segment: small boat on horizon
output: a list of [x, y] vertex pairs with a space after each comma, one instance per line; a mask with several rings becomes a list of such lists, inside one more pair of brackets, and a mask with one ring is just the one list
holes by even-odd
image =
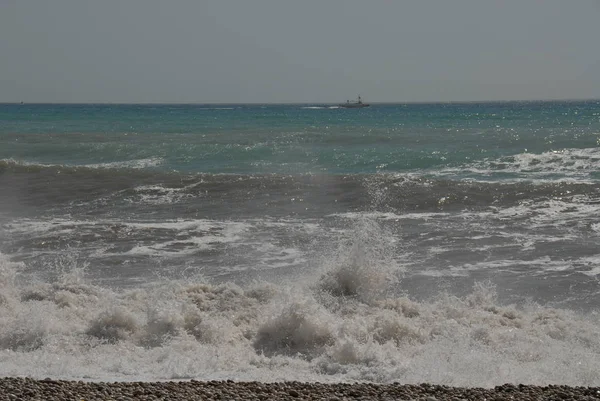
[[360, 95], [359, 95], [356, 101], [352, 101], [348, 100], [344, 103], [339, 104], [338, 106], [342, 108], [361, 108], [368, 107], [371, 105], [367, 103], [363, 103]]

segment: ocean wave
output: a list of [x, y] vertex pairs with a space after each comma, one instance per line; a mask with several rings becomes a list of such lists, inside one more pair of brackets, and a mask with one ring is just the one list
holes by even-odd
[[570, 182], [591, 183], [598, 182], [600, 171], [598, 167], [600, 162], [600, 148], [587, 148], [581, 149], [571, 148], [544, 152], [535, 154], [526, 151], [519, 154], [494, 158], [487, 158], [483, 160], [456, 167], [442, 167], [439, 172], [431, 171], [437, 176], [454, 176], [481, 182], [503, 182], [507, 183], [525, 181], [542, 184], [550, 182]]
[[102, 163], [92, 164], [87, 164], [81, 166], [83, 167], [89, 168], [112, 169], [145, 169], [153, 167], [157, 167], [164, 164], [165, 160], [159, 157], [154, 157], [156, 158], [151, 158], [131, 160], [115, 162]]
[[600, 341], [597, 335], [600, 325], [598, 316], [533, 304], [505, 305], [498, 303], [493, 286], [478, 283], [464, 298], [442, 293], [429, 300], [419, 302], [384, 291], [390, 274], [357, 253], [326, 267], [312, 279], [286, 283], [256, 282], [240, 286], [230, 283], [215, 284], [203, 280], [165, 281], [130, 290], [118, 291], [88, 283], [80, 270], [68, 272], [54, 282], [19, 280], [19, 267], [3, 257], [0, 262], [0, 375], [97, 380], [155, 380], [189, 378], [274, 381], [285, 380], [330, 381], [419, 382], [487, 387], [508, 382], [543, 384], [598, 385], [600, 381]]
[[195, 110], [232, 110], [237, 109], [234, 107], [201, 107], [199, 108], [195, 108]]
[[[511, 213], [510, 208], [519, 208], [528, 213], [542, 202], [548, 203], [549, 207], [543, 207], [548, 213], [553, 210], [560, 214], [575, 206], [583, 213], [594, 208], [598, 201], [600, 182], [552, 180], [509, 180], [484, 182], [447, 177], [394, 173], [360, 174], [225, 174], [165, 172], [112, 164], [102, 167], [29, 164], [4, 159], [0, 164], [0, 179], [8, 190], [0, 195], [6, 205], [18, 203], [23, 205], [48, 204], [55, 202], [68, 202], [77, 207], [95, 209], [117, 204], [127, 207], [142, 206], [146, 207], [181, 206], [187, 211], [204, 209], [219, 213], [261, 213], [266, 210], [281, 217], [292, 214], [301, 214], [307, 216], [327, 215], [346, 212], [417, 213], [439, 213], [490, 208], [500, 208], [505, 215]], [[226, 209], [218, 208], [219, 203], [229, 205]]]
[[[13, 257], [25, 259], [49, 274], [55, 274], [52, 267], [60, 263], [63, 255], [75, 253], [78, 260], [91, 260], [100, 273], [103, 268], [113, 269], [118, 265], [128, 266], [125, 270], [116, 268], [115, 277], [128, 276], [127, 268], [146, 274], [163, 263], [171, 263], [171, 268], [168, 274], [172, 276], [194, 264], [201, 265], [209, 276], [227, 275], [237, 271], [256, 273], [267, 270], [287, 269], [306, 264], [305, 244], [323, 234], [324, 228], [301, 221], [274, 221], [268, 218], [249, 220], [232, 220], [224, 221], [205, 219], [125, 220], [118, 218], [94, 219], [86, 218], [78, 219], [59, 217], [41, 219], [23, 218], [0, 225], [0, 230], [6, 239], [1, 247]], [[138, 282], [134, 279], [113, 279], [122, 285], [132, 285]]]
[[164, 163], [164, 159], [157, 157], [151, 158], [130, 160], [114, 162], [96, 163], [78, 165], [68, 164], [50, 164], [31, 161], [11, 159], [4, 159], [0, 160], [0, 169], [8, 169], [22, 171], [41, 169], [45, 168], [48, 169], [104, 169], [135, 169], [133, 170], [146, 169], [152, 167], [158, 167]]
[[337, 106], [304, 106], [300, 108], [303, 109], [314, 110], [331, 109], [337, 109], [341, 107]]

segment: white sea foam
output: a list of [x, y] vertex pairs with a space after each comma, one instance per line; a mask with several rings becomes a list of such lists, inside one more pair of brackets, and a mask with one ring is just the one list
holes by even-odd
[[[63, 278], [51, 283], [18, 283], [18, 266], [2, 258], [0, 280], [2, 299], [0, 303], [0, 376], [20, 375], [95, 380], [154, 380], [196, 378], [201, 379], [345, 381], [362, 380], [381, 382], [429, 382], [454, 385], [489, 386], [510, 382], [545, 384], [598, 385], [600, 381], [600, 340], [597, 335], [600, 321], [597, 314], [579, 315], [574, 312], [531, 304], [518, 306], [497, 304], [493, 287], [478, 284], [468, 296], [460, 299], [444, 293], [429, 301], [419, 302], [373, 290], [385, 288], [386, 280], [376, 280], [349, 286], [346, 276], [368, 278], [370, 274], [388, 276], [390, 272], [381, 271], [376, 250], [370, 257], [347, 254], [344, 260], [334, 261], [310, 282], [286, 283], [255, 283], [240, 287], [229, 283], [219, 284], [167, 281], [149, 287], [117, 292], [87, 283], [78, 275]], [[364, 270], [357, 275], [356, 265]]]
[[517, 155], [485, 160], [457, 167], [449, 167], [437, 172], [436, 175], [467, 176], [471, 179], [484, 182], [494, 182], [494, 174], [503, 173], [515, 174], [513, 178], [502, 176], [502, 182], [531, 181], [538, 184], [556, 181], [588, 183], [598, 180], [591, 176], [598, 172], [598, 166], [600, 162], [600, 148], [586, 148], [582, 149], [572, 148], [534, 154], [526, 151]]
[[[411, 219], [426, 221], [430, 219], [440, 219], [451, 215], [443, 212], [429, 213], [424, 212], [422, 213], [411, 213], [401, 214], [390, 212], [385, 212], [373, 211], [371, 212], [347, 212], [328, 215], [327, 217], [338, 217], [356, 220], [360, 220], [366, 218], [380, 220], [388, 220], [395, 221]], [[463, 211], [462, 216], [464, 217], [469, 214]]]
[[[139, 204], [138, 203], [158, 205], [163, 204], [173, 204], [181, 201], [187, 198], [191, 198], [199, 195], [186, 192], [196, 184], [179, 188], [165, 187], [158, 185], [151, 185], [139, 186], [133, 189], [137, 195], [126, 199], [131, 203]], [[115, 195], [121, 196], [121, 194], [119, 193]]]
[[54, 165], [50, 164], [45, 164], [32, 161], [20, 160], [19, 160], [12, 158], [9, 158], [5, 159], [0, 159], [0, 162], [4, 163], [17, 165], [20, 166], [34, 166], [47, 167], [51, 167]]
[[233, 107], [202, 107], [197, 109], [198, 110], [232, 110], [237, 109]]
[[136, 169], [144, 169], [152, 167], [157, 167], [165, 163], [165, 159], [158, 157], [151, 158], [139, 159], [114, 162], [87, 164], [83, 166], [88, 168], [107, 169], [125, 168]]
[[578, 259], [575, 263], [576, 265], [586, 267], [590, 270], [581, 270], [581, 273], [585, 274], [589, 276], [593, 277], [600, 282], [600, 254], [595, 255], [583, 257]]
[[[265, 265], [252, 269], [292, 265], [299, 259], [305, 268], [283, 278], [236, 285], [189, 278], [183, 281], [165, 279], [119, 290], [88, 282], [80, 269], [69, 270], [73, 264], [65, 259], [62, 275], [51, 281], [31, 280], [24, 263], [13, 263], [0, 254], [0, 376], [24, 376], [95, 380], [225, 379], [273, 381], [277, 380], [406, 382], [429, 382], [453, 385], [490, 386], [511, 382], [543, 384], [600, 385], [600, 318], [594, 311], [584, 314], [537, 304], [506, 305], [497, 301], [493, 286], [477, 284], [468, 296], [458, 297], [441, 292], [436, 297], [418, 302], [398, 294], [396, 284], [403, 279], [407, 259], [398, 258], [399, 237], [385, 229], [385, 223], [407, 216], [384, 213], [380, 215], [347, 214], [351, 227], [331, 234], [340, 241], [320, 245], [322, 252], [319, 258], [307, 262], [305, 254], [292, 246], [270, 243], [260, 236], [257, 227], [273, 230], [294, 229], [316, 234], [322, 229], [319, 224], [293, 220], [275, 221], [260, 219], [238, 222], [202, 220], [140, 221], [73, 221], [57, 219], [49, 221], [24, 220], [22, 225], [15, 223], [11, 231], [79, 233], [88, 225], [115, 226], [116, 233], [163, 231], [175, 233], [162, 242], [142, 244], [130, 251], [154, 256], [187, 251], [185, 247], [175, 247], [174, 235], [186, 233], [194, 244], [189, 249], [200, 248], [207, 237], [215, 241], [243, 244], [248, 261], [253, 251], [262, 254]], [[424, 269], [421, 274], [461, 277], [471, 270], [509, 271], [515, 264], [560, 272], [571, 264], [579, 264], [583, 274], [598, 275], [596, 255], [565, 261], [543, 257], [526, 260], [496, 259], [470, 263], [444, 270]], [[488, 232], [478, 225], [477, 212], [466, 218], [449, 214], [425, 216], [443, 227], [460, 224], [481, 230], [470, 238], [487, 246], [486, 239], [497, 236], [510, 244], [531, 241], [527, 232]], [[454, 243], [434, 240], [427, 248], [428, 258], [454, 250]], [[481, 222], [493, 216], [501, 221], [500, 213], [485, 211]], [[425, 232], [427, 238], [443, 238], [445, 232]], [[234, 272], [239, 266], [227, 265], [222, 269]], [[543, 233], [533, 242], [548, 241]], [[551, 224], [551, 218], [537, 223]]]
[[394, 258], [405, 267], [407, 277], [432, 277], [441, 281], [445, 278], [467, 278], [472, 275], [493, 277], [500, 276], [504, 278], [518, 276], [533, 283], [536, 277], [549, 275], [560, 281], [559, 276], [582, 283], [586, 281], [579, 273], [595, 278], [598, 272], [592, 263], [585, 259], [594, 248], [593, 239], [599, 233], [595, 224], [600, 206], [584, 197], [574, 197], [567, 201], [551, 199], [534, 202], [526, 202], [510, 207], [493, 207], [477, 211], [461, 211], [457, 213], [435, 213], [349, 212], [327, 216], [355, 221], [367, 218], [394, 229], [400, 242], [396, 246]]
[[304, 106], [300, 108], [303, 109], [337, 109], [341, 107], [337, 106]]
[[[227, 253], [222, 257], [228, 260], [227, 265], [216, 268], [208, 267], [212, 275], [224, 274], [237, 271], [258, 271], [306, 265], [308, 261], [305, 248], [302, 244], [279, 237], [283, 233], [309, 239], [322, 234], [323, 228], [314, 223], [290, 219], [283, 220], [255, 219], [235, 221], [223, 221], [204, 219], [181, 219], [150, 221], [124, 221], [117, 219], [72, 220], [65, 218], [55, 218], [47, 220], [23, 219], [11, 221], [1, 227], [14, 244], [26, 240], [27, 247], [12, 247], [12, 257], [43, 259], [44, 270], [50, 272], [50, 261], [70, 252], [78, 253], [78, 258], [86, 257], [96, 262], [113, 264], [116, 259], [124, 263], [139, 263], [143, 257], [151, 257], [164, 263], [168, 260], [178, 259], [177, 264], [202, 263], [201, 253], [205, 252], [209, 260], [211, 251]], [[77, 249], [63, 249], [63, 243], [77, 243]]]
[[[80, 167], [96, 169], [115, 169], [120, 168], [143, 169], [151, 167], [156, 167], [164, 164], [165, 160], [159, 157], [155, 157], [151, 158], [139, 159], [114, 162], [100, 163], [94, 163], [82, 165], [70, 165], [70, 167]], [[4, 159], [0, 161], [22, 166], [56, 167], [64, 167], [65, 165], [60, 164], [33, 162], [35, 161], [16, 160], [11, 158], [12, 159]]]
[[159, 227], [176, 227], [170, 229], [180, 232], [186, 232], [191, 235], [181, 240], [155, 240], [152, 245], [139, 245], [126, 252], [126, 254], [134, 255], [138, 255], [161, 256], [159, 255], [182, 256], [192, 254], [202, 250], [206, 250], [211, 249], [218, 245], [229, 244], [234, 243], [241, 240], [241, 234], [247, 229], [247, 225], [242, 223], [212, 222], [212, 224], [201, 224], [208, 221], [202, 221], [191, 225], [184, 223], [177, 225], [177, 223], [161, 223], [157, 225], [136, 223], [130, 225], [125, 223], [125, 227], [134, 227], [138, 230], [151, 229], [155, 229]]

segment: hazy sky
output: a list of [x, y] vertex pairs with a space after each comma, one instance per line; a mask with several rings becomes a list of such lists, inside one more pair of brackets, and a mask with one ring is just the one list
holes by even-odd
[[367, 101], [384, 102], [586, 98], [600, 98], [600, 0], [213, 0], [0, 0], [0, 102], [339, 102], [361, 93]]

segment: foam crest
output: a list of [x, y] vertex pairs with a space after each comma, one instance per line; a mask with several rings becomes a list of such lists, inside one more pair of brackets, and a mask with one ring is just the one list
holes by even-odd
[[[253, 282], [240, 286], [230, 283], [215, 283], [199, 280], [176, 281], [164, 280], [139, 288], [116, 291], [88, 283], [81, 269], [59, 276], [52, 282], [25, 282], [19, 274], [20, 265], [1, 259], [2, 293], [6, 300], [0, 304], [0, 374], [99, 380], [155, 380], [188, 378], [274, 381], [282, 380], [406, 382], [430, 382], [455, 385], [488, 386], [509, 382], [547, 384], [596, 385], [600, 384], [600, 319], [596, 313], [581, 315], [572, 311], [533, 304], [503, 305], [498, 302], [494, 285], [479, 282], [467, 296], [459, 297], [449, 293], [440, 293], [436, 298], [418, 302], [394, 293], [392, 280], [369, 280], [369, 274], [387, 277], [398, 270], [386, 266], [387, 256], [369, 238], [386, 238], [387, 233], [369, 224], [362, 224], [352, 241], [344, 242], [330, 264], [323, 265], [324, 272], [308, 284], [303, 280], [280, 283]], [[359, 275], [366, 283], [354, 282], [338, 272], [351, 265], [348, 275], [352, 277], [362, 264], [368, 266]], [[360, 248], [360, 255], [351, 252]]]
[[24, 263], [19, 263], [11, 262], [9, 258], [5, 254], [0, 253], [0, 289], [3, 289], [2, 293], [9, 291], [14, 289], [16, 284], [17, 272], [18, 269], [24, 266]]
[[258, 328], [253, 347], [267, 355], [275, 355], [279, 354], [290, 355], [300, 354], [309, 357], [322, 353], [325, 346], [334, 343], [334, 339], [331, 324], [331, 318], [322, 307], [314, 302], [295, 302], [287, 306], [276, 316], [268, 320]]
[[[579, 182], [595, 181], [594, 177], [597, 172], [597, 167], [600, 160], [600, 150], [596, 148], [587, 148], [581, 149], [571, 148], [540, 153], [536, 154], [527, 152], [496, 159], [488, 159], [465, 167], [467, 171], [488, 177], [497, 173], [509, 173], [516, 174], [515, 179], [519, 180], [535, 178], [537, 182], [564, 180], [575, 180]], [[458, 169], [445, 169], [441, 174], [453, 172], [457, 173]]]
[[92, 164], [86, 164], [85, 167], [96, 169], [144, 169], [153, 167], [157, 167], [165, 163], [165, 159], [158, 157], [154, 157], [152, 158], [138, 159], [115, 162]]
[[384, 230], [378, 223], [370, 219], [364, 218], [355, 221], [349, 238], [344, 240], [334, 252], [334, 257], [324, 262], [325, 270], [315, 287], [321, 292], [334, 297], [357, 297], [364, 301], [377, 296], [383, 291], [396, 279], [395, 273], [400, 269], [393, 260], [395, 242], [392, 235]]
[[138, 325], [133, 315], [122, 309], [115, 309], [117, 310], [103, 312], [91, 322], [89, 327], [86, 331], [86, 334], [108, 342], [112, 343], [129, 338], [133, 334], [138, 330]]
[[187, 191], [194, 186], [188, 186], [180, 188], [168, 187], [160, 185], [146, 185], [134, 188], [135, 195], [127, 200], [134, 203], [141, 202], [147, 204], [157, 205], [166, 204], [173, 204], [195, 196], [197, 196]]
[[166, 161], [160, 157], [153, 157], [151, 158], [139, 159], [102, 163], [94, 163], [82, 165], [69, 165], [33, 162], [33, 161], [10, 159], [4, 159], [0, 160], [0, 168], [28, 167], [35, 168], [48, 168], [52, 167], [57, 168], [77, 168], [100, 169], [134, 169], [138, 170], [161, 166]]

